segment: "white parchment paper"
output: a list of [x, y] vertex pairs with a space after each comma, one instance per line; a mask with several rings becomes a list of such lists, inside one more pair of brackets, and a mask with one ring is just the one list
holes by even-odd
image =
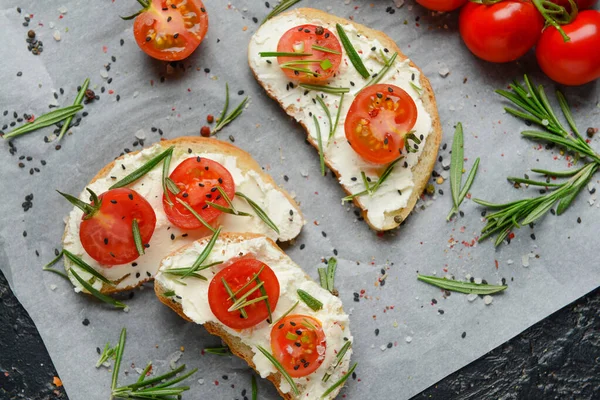
[[[220, 345], [219, 341], [194, 324], [187, 323], [157, 301], [150, 286], [131, 292], [130, 313], [113, 310], [86, 296], [78, 295], [59, 277], [40, 270], [60, 246], [64, 217], [71, 207], [54, 190], [78, 194], [99, 169], [127, 148], [134, 150], [135, 135], [146, 137], [146, 144], [165, 138], [198, 134], [208, 112], [218, 116], [223, 103], [225, 81], [230, 83], [233, 105], [249, 93], [252, 102], [242, 116], [218, 135], [223, 141], [234, 136], [236, 145], [250, 152], [277, 182], [296, 195], [309, 222], [288, 254], [314, 278], [322, 258], [337, 252], [340, 261], [336, 281], [355, 335], [354, 360], [359, 363], [356, 380], [350, 379], [344, 391], [349, 399], [406, 399], [479, 357], [600, 284], [595, 229], [599, 211], [595, 195], [585, 190], [563, 217], [546, 216], [533, 228], [523, 227], [509, 245], [495, 250], [491, 242], [474, 244], [483, 223], [480, 208], [467, 199], [462, 206], [465, 216], [447, 224], [445, 218], [452, 204], [448, 182], [436, 186], [436, 196], [426, 198], [428, 207], [413, 214], [398, 233], [379, 237], [355, 217], [352, 207], [339, 202], [344, 193], [330, 176], [320, 177], [317, 153], [305, 143], [303, 131], [260, 89], [247, 66], [246, 50], [249, 39], [268, 10], [263, 1], [205, 0], [211, 26], [206, 40], [187, 61], [172, 66], [146, 57], [133, 41], [132, 24], [117, 17], [137, 11], [137, 2], [0, 1], [0, 83], [0, 126], [13, 122], [13, 112], [40, 115], [48, 110], [48, 104], [69, 105], [86, 76], [101, 99], [86, 107], [89, 114], [62, 142], [60, 151], [42, 139], [53, 132], [51, 127], [13, 140], [17, 149], [12, 156], [7, 143], [1, 143], [0, 160], [1, 203], [0, 267], [39, 329], [71, 399], [106, 399], [109, 395], [110, 371], [94, 368], [97, 347], [116, 342], [121, 327], [128, 328], [128, 341], [119, 382], [133, 382], [147, 361], [155, 360], [155, 371], [164, 372], [182, 349], [180, 363], [199, 369], [185, 398], [243, 398], [242, 389], [250, 390], [250, 369], [238, 358], [201, 355], [201, 349]], [[569, 164], [557, 149], [550, 151], [519, 136], [525, 125], [504, 113], [502, 100], [492, 92], [527, 71], [552, 93], [555, 86], [540, 73], [532, 53], [517, 63], [494, 65], [475, 59], [460, 42], [456, 15], [433, 15], [409, 0], [401, 9], [389, 1], [303, 1], [304, 6], [325, 7], [333, 13], [385, 31], [429, 77], [435, 91], [445, 135], [443, 143], [449, 143], [456, 121], [464, 123], [466, 168], [481, 156], [480, 170], [472, 190], [473, 195], [498, 202], [536, 194], [534, 189], [514, 190], [505, 176], [522, 174], [532, 167], [562, 170]], [[510, 288], [487, 306], [480, 297], [470, 303], [466, 295], [454, 294], [446, 298], [440, 290], [416, 281], [416, 273], [451, 275], [463, 280], [467, 274], [496, 284], [504, 277]], [[597, 82], [582, 87], [565, 89], [581, 129], [598, 125], [600, 114]], [[26, 33], [32, 27], [44, 44], [44, 52], [36, 57], [27, 50]], [[269, 382], [259, 380], [260, 398], [278, 398]], [[28, 194], [34, 194], [33, 207], [24, 213], [22, 204]], [[34, 14], [27, 28], [22, 25], [25, 14]], [[438, 73], [447, 67], [451, 73], [445, 78]], [[387, 274], [384, 286], [377, 284], [383, 273]], [[448, 160], [450, 146], [439, 154]], [[596, 177], [589, 188], [599, 185]], [[60, 42], [52, 37], [58, 30]]]

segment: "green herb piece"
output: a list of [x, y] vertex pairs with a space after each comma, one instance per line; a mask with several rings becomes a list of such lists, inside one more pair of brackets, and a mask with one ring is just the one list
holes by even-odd
[[391, 68], [397, 57], [398, 53], [394, 53], [388, 60], [386, 57], [386, 61], [384, 65], [380, 71], [372, 77], [369, 81], [361, 90], [369, 86], [379, 83], [381, 80]]
[[[78, 93], [74, 102], [73, 105], [80, 105], [82, 101], [90, 82], [89, 78], [86, 78]], [[58, 137], [57, 140], [60, 141], [68, 129], [73, 119], [73, 115], [67, 118], [66, 118], [64, 122]]]
[[245, 106], [248, 101], [249, 97], [247, 95], [241, 102], [230, 114], [226, 115], [228, 110], [229, 102], [229, 87], [227, 82], [226, 84], [226, 99], [224, 107], [220, 116], [215, 126], [211, 132], [211, 136], [214, 135], [224, 127], [230, 123], [234, 120], [240, 115], [241, 115]]
[[319, 123], [315, 115], [313, 115], [313, 118], [315, 125], [317, 133], [317, 140], [320, 159], [320, 163], [321, 175], [325, 177], [325, 168], [324, 153], [323, 148], [322, 137]]
[[329, 291], [333, 294], [336, 295], [334, 284], [335, 273], [337, 268], [337, 261], [334, 257], [330, 257], [327, 263], [327, 268], [318, 268], [319, 277], [321, 286], [325, 289]]
[[172, 154], [174, 147], [173, 145], [166, 150], [159, 154], [148, 161], [140, 167], [117, 182], [112, 185], [109, 189], [112, 189], [124, 187], [136, 181], [152, 170], [152, 169], [167, 157]]
[[111, 387], [113, 390], [117, 387], [118, 376], [123, 355], [125, 345], [126, 341], [126, 328], [122, 328], [119, 339], [119, 342], [116, 348], [117, 349], [115, 359], [115, 363], [113, 369]]
[[207, 222], [186, 202], [178, 197], [176, 197], [176, 201], [183, 205], [192, 215], [208, 229], [212, 232], [216, 232], [215, 228], [214, 228]]
[[[194, 263], [189, 269], [182, 277], [182, 279], [200, 270], [202, 264], [208, 257], [212, 251], [221, 231], [221, 227], [218, 227], [214, 232], [209, 241], [198, 257]], [[212, 265], [216, 265], [216, 263]]]
[[417, 92], [419, 96], [422, 94], [422, 88], [415, 84], [415, 83], [411, 81], [409, 82], [412, 88]]
[[259, 205], [247, 196], [240, 192], [235, 192], [236, 196], [242, 198], [249, 204], [256, 214], [262, 221], [279, 235], [280, 231], [276, 225], [262, 209]]
[[88, 191], [96, 201], [95, 200], [94, 205], [88, 204], [69, 194], [63, 193], [57, 190], [57, 192], [70, 202], [73, 205], [83, 211], [84, 215], [84, 219], [89, 219], [97, 212], [101, 205], [96, 194], [88, 188], [87, 189]]
[[176, 295], [176, 292], [172, 290], [168, 291], [167, 291], [163, 293], [163, 296], [166, 297], [172, 297]]
[[290, 64], [281, 64], [280, 68], [287, 69], [294, 71], [306, 73], [307, 75], [311, 75], [314, 77], [318, 77], [321, 75], [307, 68], [297, 67], [294, 66]]
[[118, 346], [112, 347], [109, 345], [111, 344], [107, 342], [101, 354], [99, 359], [94, 367], [98, 368], [101, 366], [111, 358], [115, 359]]
[[304, 326], [310, 329], [311, 330], [315, 331], [316, 329], [316, 327], [311, 323], [310, 323], [308, 319], [304, 318], [303, 317], [303, 321], [300, 323]]
[[92, 295], [105, 303], [110, 304], [117, 308], [125, 308], [126, 306], [125, 304], [110, 297], [103, 294], [82, 278], [77, 274], [73, 268], [69, 269], [69, 271], [82, 286]]
[[322, 96], [316, 96], [315, 98], [325, 113], [328, 119], [330, 130], [329, 135], [329, 139], [332, 135], [334, 126], [333, 125], [331, 114], [329, 109], [326, 105], [324, 101], [321, 97]]
[[325, 268], [317, 268], [317, 269], [319, 276], [319, 282], [321, 286], [322, 287], [328, 290], [327, 273], [327, 269]]
[[278, 321], [279, 322], [288, 315], [296, 308], [299, 303], [299, 301], [295, 301], [297, 302], [281, 316], [275, 321], [271, 323], [272, 326], [277, 325]]
[[[178, 276], [183, 278], [187, 278], [188, 277], [200, 279], [206, 281], [207, 281], [207, 278], [195, 272], [191, 272], [190, 273], [189, 268], [171, 268], [173, 269], [168, 269], [162, 272], [169, 275]], [[186, 285], [188, 285], [180, 281], [175, 281], [181, 284]]]
[[254, 280], [260, 289], [262, 296], [262, 298], [264, 298], [265, 303], [268, 313], [267, 323], [269, 323], [273, 320], [272, 315], [272, 311], [268, 295], [260, 278], [259, 277], [261, 271], [262, 273], [262, 267], [261, 270], [255, 275]]
[[144, 246], [142, 240], [140, 231], [137, 219], [134, 218], [132, 221], [132, 230], [135, 246], [139, 256], [141, 256], [145, 254], [144, 250]]
[[325, 398], [326, 397], [332, 392], [345, 382], [352, 374], [356, 368], [357, 367], [357, 363], [355, 363], [346, 374], [335, 383], [329, 388], [325, 391], [321, 397], [321, 398]]
[[69, 251], [63, 248], [63, 252], [66, 258], [74, 264], [86, 272], [92, 275], [104, 283], [114, 287], [114, 283], [109, 280], [102, 275], [88, 264], [80, 258]]
[[179, 189], [175, 183], [169, 178], [169, 173], [172, 156], [172, 152], [171, 152], [165, 156], [163, 164], [162, 175], [162, 186], [166, 201], [169, 206], [173, 206], [174, 205], [170, 198], [169, 192], [175, 195], [179, 194]]
[[450, 175], [450, 183], [453, 202], [453, 207], [447, 217], [447, 221], [449, 221], [453, 215], [457, 213], [462, 202], [473, 184], [479, 166], [480, 158], [477, 158], [468, 175], [464, 185], [461, 190], [464, 161], [464, 149], [463, 128], [461, 123], [459, 122], [456, 127], [452, 147]]
[[331, 68], [332, 66], [332, 64], [330, 60], [328, 59], [323, 59], [320, 63], [320, 67], [325, 71]]
[[342, 202], [350, 201], [356, 197], [362, 196], [367, 194], [371, 195], [376, 192], [387, 179], [393, 170], [394, 166], [404, 157], [400, 155], [400, 157], [389, 164], [384, 171], [377, 181], [371, 186], [367, 186], [368, 181], [366, 185], [366, 190], [360, 192], [343, 198]]
[[299, 86], [305, 89], [315, 91], [320, 91], [326, 93], [335, 94], [339, 94], [348, 93], [350, 90], [350, 88], [337, 87], [325, 86], [300, 83]]
[[417, 279], [426, 283], [427, 283], [446, 290], [468, 294], [488, 295], [497, 293], [507, 289], [507, 285], [500, 285], [478, 284], [470, 282], [466, 282], [451, 280], [444, 278], [440, 278], [432, 276], [426, 276], [418, 274]]
[[279, 4], [274, 7], [273, 8], [273, 9], [266, 17], [261, 23], [261, 25], [263, 24], [268, 20], [272, 18], [291, 7], [292, 6], [301, 1], [302, 0], [282, 0]]
[[295, 57], [308, 56], [312, 56], [313, 54], [312, 53], [298, 52], [259, 52], [260, 57]]
[[212, 348], [204, 348], [203, 350], [205, 353], [217, 355], [222, 356], [227, 356], [232, 355], [232, 354], [228, 347], [216, 347]]
[[[346, 341], [346, 342], [338, 352], [336, 356], [336, 362], [335, 362], [332, 367], [332, 371], [336, 369], [343, 359], [347, 351], [351, 346], [353, 344], [349, 341]], [[329, 373], [325, 373], [322, 379], [323, 382], [327, 382], [329, 379], [331, 375]]]
[[301, 289], [297, 289], [297, 293], [301, 300], [310, 308], [314, 311], [317, 311], [322, 309], [323, 307], [323, 303], [317, 299], [315, 298], [307, 292]]
[[[234, 300], [234, 302], [237, 300], [232, 290], [224, 278], [221, 278], [222, 283], [226, 291], [232, 300]], [[242, 317], [243, 318], [248, 318], [247, 314], [244, 308], [243, 307], [240, 309], [240, 313]]]
[[218, 190], [222, 197], [226, 202], [229, 207], [228, 209], [224, 207], [215, 204], [211, 202], [206, 202], [207, 204], [215, 206], [222, 207], [221, 211], [235, 215], [244, 216], [251, 216], [251, 214], [239, 211], [235, 208], [232, 202], [232, 201], [225, 191], [220, 187], [222, 186], [217, 186], [217, 190]]
[[257, 400], [258, 398], [258, 388], [256, 379], [254, 375], [252, 375], [251, 378], [251, 390], [252, 394], [251, 399], [253, 400]]
[[3, 135], [3, 139], [8, 140], [13, 138], [33, 131], [45, 127], [55, 124], [65, 119], [73, 116], [84, 107], [81, 105], [73, 105], [62, 108], [60, 108], [42, 115], [34, 120], [33, 122], [29, 122]]
[[351, 62], [359, 74], [365, 79], [369, 77], [370, 75], [357, 52], [353, 46], [351, 42], [343, 28], [340, 24], [336, 24], [336, 29], [341, 42]]
[[286, 335], [286, 339], [294, 341], [298, 339], [298, 335], [294, 334], [290, 332], [287, 332]]
[[286, 371], [284, 367], [276, 360], [274, 356], [261, 346], [257, 346], [257, 348], [275, 367], [281, 374], [284, 378], [290, 385], [295, 395], [299, 395], [299, 391], [293, 379], [289, 375]]
[[[418, 152], [418, 146], [421, 142], [421, 140], [413, 133], [416, 131], [409, 131], [404, 137], [404, 146], [408, 153], [414, 153]], [[412, 145], [410, 144], [409, 140], [411, 140], [416, 144]]]
[[264, 283], [262, 281], [261, 284], [254, 287], [246, 292], [240, 297], [236, 297], [236, 293], [232, 293], [228, 299], [235, 299], [233, 304], [229, 307], [228, 312], [232, 312], [244, 307], [247, 305], [255, 303], [257, 299], [248, 300], [247, 301], [248, 297], [261, 288]]
[[314, 44], [313, 43], [311, 47], [314, 51], [315, 50], [332, 54], [341, 55], [341, 52], [325, 47]]
[[344, 93], [342, 93], [339, 101], [338, 108], [336, 115], [335, 122], [333, 129], [331, 129], [328, 141], [330, 141], [332, 137], [334, 137], [336, 131], [339, 124], [339, 120], [341, 115], [342, 106], [344, 98]]
[[61, 251], [54, 259], [41, 268], [45, 271], [47, 271], [52, 272], [70, 281], [70, 280], [67, 274], [59, 270], [52, 268], [52, 266], [56, 264], [63, 256], [63, 251]]

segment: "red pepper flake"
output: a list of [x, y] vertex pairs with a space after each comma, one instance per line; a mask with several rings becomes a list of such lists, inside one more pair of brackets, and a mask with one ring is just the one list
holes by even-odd
[[114, 93], [114, 89], [113, 91], [112, 89], [107, 92], [112, 95]]
[[215, 379], [214, 383], [217, 387], [219, 384], [220, 383], [216, 380]]
[[108, 50], [107, 46], [102, 46], [102, 51], [105, 53], [107, 53]]
[[190, 92], [191, 92], [191, 88], [187, 88], [187, 91]]
[[61, 387], [63, 385], [61, 379], [59, 377], [55, 376], [53, 379], [53, 384], [57, 387]]
[[495, 268], [498, 269], [499, 268], [499, 264], [498, 260], [495, 260]]
[[27, 121], [28, 122], [34, 122], [35, 120], [35, 115], [34, 117], [33, 113]]
[[151, 79], [150, 82], [151, 86], [154, 86], [154, 80]]
[[512, 240], [515, 236], [516, 235], [512, 232], [511, 232], [508, 237]]
[[59, 15], [59, 19], [63, 19], [63, 15], [61, 15], [63, 14]]
[[381, 238], [382, 237], [384, 236], [384, 232], [377, 232], [377, 236]]

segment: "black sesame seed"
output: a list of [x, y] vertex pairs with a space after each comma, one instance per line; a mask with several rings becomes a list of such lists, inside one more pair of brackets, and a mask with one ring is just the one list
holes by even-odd
[[85, 318], [82, 322], [82, 323], [84, 326], [88, 326], [90, 323], [89, 319]]

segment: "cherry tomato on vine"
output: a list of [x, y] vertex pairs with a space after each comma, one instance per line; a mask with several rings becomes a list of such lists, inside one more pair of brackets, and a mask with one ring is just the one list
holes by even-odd
[[[278, 57], [278, 62], [284, 72], [288, 78], [302, 83], [321, 84], [326, 84], [329, 79], [335, 75], [339, 68], [342, 57], [342, 51], [340, 42], [334, 34], [329, 30], [321, 26], [305, 24], [290, 29], [282, 35], [278, 43], [277, 51], [310, 54], [309, 56]], [[316, 49], [312, 46], [315, 46], [326, 49], [325, 51]]]
[[521, 57], [535, 45], [541, 34], [544, 26], [544, 19], [532, 3], [527, 1], [507, 0], [489, 6], [470, 2], [464, 6], [460, 13], [459, 26], [461, 36], [465, 44], [473, 54], [486, 61], [500, 63], [513, 61]]
[[110, 266], [128, 263], [140, 257], [134, 241], [132, 226], [134, 218], [137, 222], [143, 244], [148, 244], [154, 232], [156, 221], [155, 213], [151, 205], [139, 194], [133, 190], [126, 188], [119, 188], [107, 191], [98, 196], [99, 206], [93, 201], [91, 203], [92, 211], [83, 215], [79, 233], [81, 242], [84, 249], [93, 259], [106, 266]]
[[304, 315], [289, 315], [284, 318], [273, 327], [271, 331], [271, 344], [273, 355], [280, 363], [291, 377], [301, 377], [309, 375], [317, 369], [322, 363], [325, 357], [326, 345], [326, 339], [320, 321], [312, 317]]
[[208, 296], [209, 305], [213, 313], [220, 322], [233, 329], [244, 329], [253, 327], [268, 318], [269, 314], [266, 302], [263, 300], [251, 303], [243, 308], [247, 316], [243, 315], [241, 310], [227, 311], [235, 303], [227, 289], [235, 294], [234, 298], [239, 299], [247, 293], [252, 292], [243, 301], [250, 301], [264, 296], [260, 289], [256, 289], [255, 275], [262, 283], [266, 293], [271, 311], [274, 311], [279, 299], [280, 291], [279, 281], [270, 267], [257, 259], [249, 258], [241, 258], [223, 269], [214, 276], [209, 285]]
[[399, 157], [404, 146], [404, 138], [415, 125], [417, 118], [417, 109], [414, 101], [407, 92], [397, 86], [386, 84], [377, 84], [364, 88], [355, 98], [349, 110], [345, 124], [345, 135], [352, 148], [365, 160], [378, 164], [388, 164]]
[[[205, 203], [208, 201], [224, 207], [228, 207], [227, 203], [216, 187], [220, 187], [232, 201], [235, 194], [235, 183], [230, 173], [223, 165], [206, 158], [192, 157], [185, 160], [175, 168], [169, 177], [179, 189], [177, 196], [170, 192], [163, 194], [163, 208], [169, 221], [180, 228], [189, 230], [198, 229], [205, 226], [180, 201], [187, 203], [203, 219], [209, 223], [217, 218], [223, 212]], [[173, 205], [169, 205], [170, 200]]]
[[446, 12], [455, 10], [459, 8], [467, 2], [467, 0], [416, 0], [419, 4], [428, 9], [435, 11], [439, 11]]
[[136, 16], [134, 23], [134, 36], [138, 45], [145, 53], [154, 58], [167, 61], [178, 61], [186, 58], [197, 48], [202, 41], [208, 29], [208, 16], [205, 8], [201, 0], [141, 0], [149, 5]]
[[569, 36], [570, 40], [566, 43], [557, 29], [551, 26], [546, 29], [542, 35], [536, 49], [536, 55], [538, 63], [545, 74], [556, 82], [567, 85], [581, 85], [600, 78], [600, 11], [587, 10], [579, 13], [572, 23], [562, 26], [563, 31]]

